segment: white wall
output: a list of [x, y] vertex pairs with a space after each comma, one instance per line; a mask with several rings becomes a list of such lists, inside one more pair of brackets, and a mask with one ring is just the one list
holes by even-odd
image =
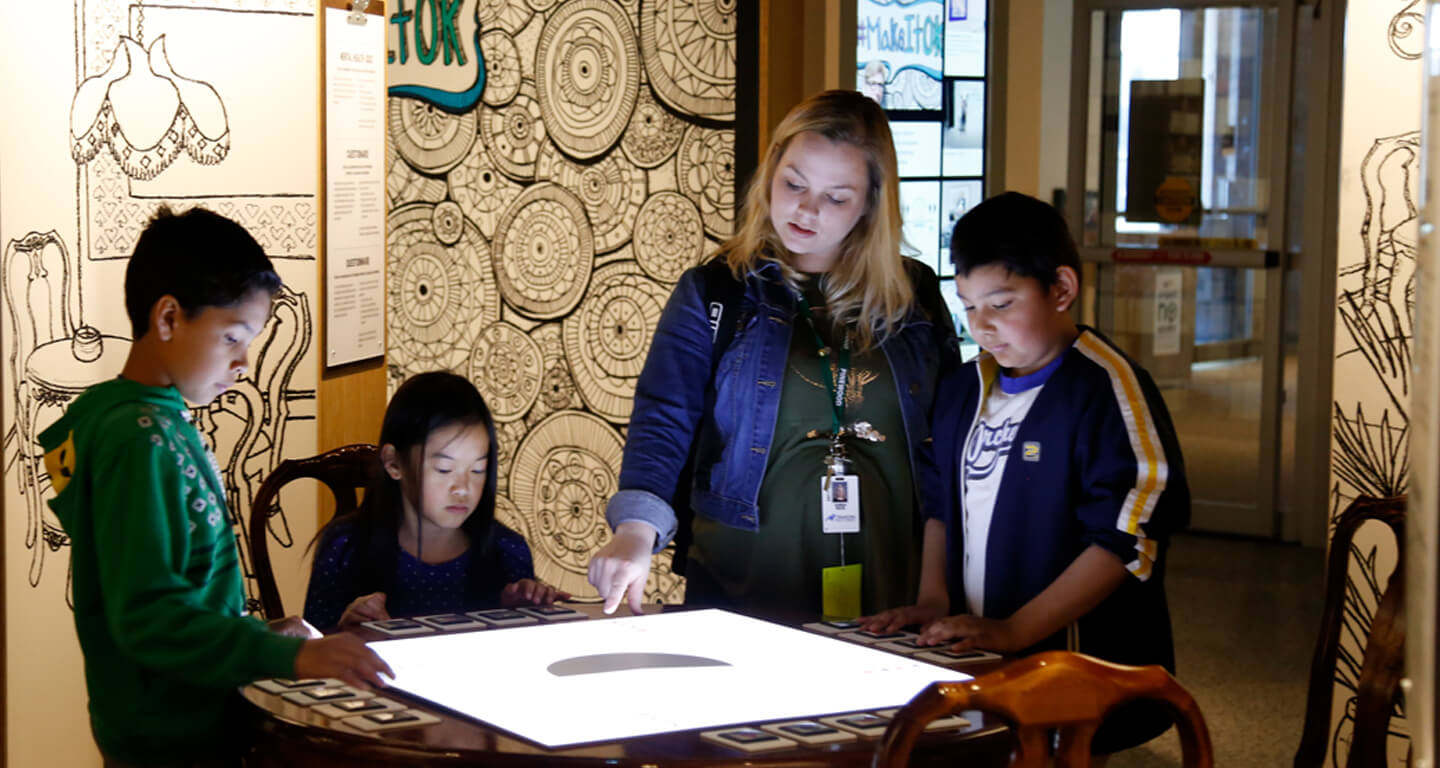
[[[1356, 495], [1389, 496], [1407, 492], [1413, 299], [1406, 300], [1413, 288], [1417, 226], [1421, 100], [1420, 28], [1402, 36], [1405, 3], [1351, 2], [1347, 9], [1340, 158], [1340, 204], [1337, 218], [1338, 264], [1330, 494], [1332, 521]], [[1334, 711], [1336, 743], [1344, 751], [1351, 725], [1346, 711], [1358, 674], [1368, 622], [1397, 559], [1397, 545], [1387, 527], [1368, 523], [1355, 538], [1347, 599], [1347, 624], [1341, 636], [1342, 661], [1337, 672]], [[1393, 737], [1390, 752], [1393, 765], [1402, 762], [1406, 740]], [[1396, 719], [1391, 730], [1405, 731], [1405, 721]]]
[[[265, 380], [279, 361], [273, 349], [252, 365], [250, 391], [270, 415], [242, 418], [250, 403], [233, 397], [212, 409], [198, 409], [222, 467], [234, 466], [232, 510], [248, 520], [248, 500], [258, 479], [280, 458], [314, 454], [316, 290], [316, 93], [313, 0], [180, 0], [160, 9], [116, 0], [72, 0], [7, 4], [0, 41], [11, 62], [0, 70], [0, 100], [7, 108], [0, 140], [0, 241], [9, 257], [29, 233], [54, 234], [41, 253], [72, 273], [71, 313], [114, 340], [109, 347], [120, 350], [131, 335], [120, 288], [133, 241], [157, 204], [167, 200], [178, 209], [202, 203], [244, 223], [267, 250], [300, 306], [280, 330], [295, 335], [304, 350], [294, 374], [269, 389]], [[6, 648], [7, 758], [10, 766], [100, 764], [89, 731], [82, 663], [66, 598], [69, 549], [51, 512], [20, 493], [28, 484], [23, 457], [32, 447], [17, 428], [17, 409], [37, 402], [34, 380], [18, 391], [9, 356], [18, 353], [21, 371], [33, 344], [17, 349], [15, 332], [40, 322], [21, 311], [19, 324], [3, 313], [3, 401], [5, 537], [3, 546]], [[71, 154], [71, 107], [81, 81], [105, 72], [125, 34], [149, 46], [162, 35], [175, 74], [210, 84], [223, 105], [230, 145], [221, 162], [201, 166], [184, 150], [159, 173], [127, 174], [106, 147], [85, 163]], [[298, 554], [314, 531], [313, 499], [287, 513], [289, 532], [270, 544], [289, 604], [298, 608], [303, 574]], [[121, 88], [108, 91], [127, 131], [140, 136], [147, 120], [165, 119], [174, 104], [134, 100]], [[62, 359], [54, 375], [80, 380], [97, 374], [92, 365]], [[246, 422], [260, 429], [260, 441], [239, 445]], [[27, 306], [23, 290], [0, 298], [6, 308]], [[59, 409], [40, 408], [37, 428], [54, 421]], [[190, 111], [201, 116], [203, 96], [191, 96]], [[7, 289], [20, 286], [12, 270], [5, 279]], [[41, 479], [41, 495], [49, 496], [48, 480]]]

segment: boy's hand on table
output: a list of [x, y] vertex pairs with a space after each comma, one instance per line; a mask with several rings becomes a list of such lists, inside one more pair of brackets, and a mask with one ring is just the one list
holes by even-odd
[[633, 615], [641, 614], [645, 586], [650, 570], [653, 549], [656, 539], [655, 529], [648, 524], [636, 521], [627, 521], [619, 525], [610, 541], [596, 553], [590, 562], [588, 570], [588, 580], [597, 590], [604, 603], [604, 613], [611, 615], [622, 601], [627, 599]]
[[376, 592], [356, 598], [345, 610], [339, 622], [342, 627], [361, 623], [367, 621], [387, 620], [391, 618], [385, 607], [386, 595], [382, 592]]
[[283, 619], [273, 620], [266, 623], [272, 632], [286, 636], [304, 638], [319, 638], [323, 635], [300, 616], [290, 616]]
[[935, 620], [921, 632], [917, 642], [921, 644], [937, 645], [950, 642], [952, 651], [961, 652], [976, 649], [982, 649], [1000, 653], [1009, 653], [1021, 650], [1025, 647], [1018, 637], [1014, 627], [1010, 621], [990, 619], [971, 615], [956, 615]]
[[349, 685], [363, 690], [373, 687], [384, 687], [387, 683], [380, 677], [381, 673], [393, 679], [394, 674], [388, 664], [369, 648], [359, 637], [346, 633], [338, 633], [325, 637], [304, 641], [295, 659], [294, 674], [295, 679], [318, 678], [337, 678]]
[[547, 605], [559, 600], [567, 600], [573, 596], [557, 588], [534, 579], [522, 579], [506, 586], [502, 591], [500, 599], [502, 606], [508, 608], [529, 605]]
[[868, 617], [860, 617], [861, 629], [872, 632], [881, 633], [895, 632], [905, 626], [914, 625], [926, 626], [943, 616], [948, 608], [946, 604], [921, 602], [914, 605], [893, 609]]

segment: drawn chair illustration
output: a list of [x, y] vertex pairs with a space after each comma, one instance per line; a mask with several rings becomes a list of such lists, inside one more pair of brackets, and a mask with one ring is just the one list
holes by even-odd
[[[1293, 763], [1296, 768], [1316, 768], [1329, 764], [1360, 768], [1389, 766], [1387, 754], [1391, 720], [1401, 701], [1400, 683], [1404, 665], [1404, 519], [1406, 503], [1405, 497], [1377, 498], [1362, 496], [1355, 499], [1337, 519], [1327, 562], [1325, 601], [1310, 674], [1302, 738]], [[1366, 574], [1371, 592], [1380, 595], [1373, 614], [1366, 600], [1355, 600], [1356, 593], [1350, 584], [1352, 560], [1364, 557], [1353, 545], [1355, 534], [1365, 522], [1374, 520], [1390, 527], [1401, 552], [1382, 594], [1372, 571]], [[1346, 617], [1361, 623], [1357, 631], [1368, 632], [1361, 660], [1340, 645]], [[1354, 691], [1340, 726], [1332, 731], [1332, 707], [1336, 682]], [[1327, 746], [1334, 754], [1333, 762], [1326, 762]]]
[[67, 248], [55, 230], [43, 233], [33, 232], [7, 243], [3, 258], [3, 282], [9, 322], [7, 376], [15, 409], [14, 424], [5, 438], [7, 459], [12, 455], [19, 471], [15, 473], [20, 492], [25, 496], [27, 512], [25, 544], [30, 551], [29, 584], [36, 586], [42, 574], [44, 549], [57, 550], [69, 541], [57, 522], [48, 521], [43, 496], [49, 485], [43, 462], [43, 454], [36, 439], [43, 426], [38, 419], [45, 406], [62, 406], [78, 392], [32, 377], [32, 360], [41, 348], [53, 349], [75, 336], [70, 305], [71, 266]]
[[1209, 731], [1193, 698], [1162, 666], [1122, 666], [1068, 651], [1047, 651], [1023, 659], [967, 682], [936, 682], [919, 693], [897, 713], [877, 747], [871, 768], [903, 768], [908, 762], [912, 747], [929, 722], [949, 714], [973, 709], [997, 715], [1010, 723], [1016, 737], [1010, 765], [1020, 768], [1036, 768], [1049, 764], [1052, 731], [1059, 731], [1053, 756], [1056, 768], [1079, 768], [1090, 765], [1090, 744], [1105, 715], [1123, 702], [1146, 699], [1170, 705], [1175, 711], [1184, 768], [1208, 768], [1214, 764]]
[[326, 485], [334, 496], [337, 516], [356, 511], [360, 498], [359, 492], [369, 482], [371, 471], [378, 471], [378, 448], [370, 444], [354, 444], [340, 447], [310, 458], [284, 460], [260, 483], [249, 522], [249, 555], [259, 589], [261, 608], [266, 619], [284, 618], [285, 612], [268, 551], [270, 520], [283, 514], [280, 505], [279, 493], [286, 484], [301, 478], [312, 478]]
[[[262, 476], [280, 463], [286, 429], [296, 395], [292, 387], [294, 375], [314, 336], [307, 296], [283, 286], [276, 297], [269, 320], [259, 336], [250, 371], [211, 404], [195, 409], [197, 427], [207, 436], [221, 464], [223, 480], [242, 559], [248, 559], [252, 526], [247, 525]], [[269, 534], [282, 546], [288, 547], [295, 543], [285, 516], [279, 515], [267, 518]], [[247, 583], [247, 593], [252, 609], [259, 608], [254, 584]], [[247, 581], [258, 577], [254, 563], [242, 562]]]

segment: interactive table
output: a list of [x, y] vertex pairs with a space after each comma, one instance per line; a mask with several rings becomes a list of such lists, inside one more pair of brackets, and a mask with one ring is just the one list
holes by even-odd
[[[964, 680], [995, 665], [946, 666], [919, 660], [900, 644], [816, 624], [813, 632], [712, 609], [599, 619], [596, 606], [575, 606], [582, 614], [516, 616], [514, 612], [423, 618], [359, 630], [397, 674], [389, 689], [358, 694], [330, 681], [265, 681], [245, 689], [244, 696], [268, 714], [252, 765], [404, 764], [409, 765], [867, 765], [891, 712], [933, 681]], [[964, 761], [966, 765], [1004, 765], [1010, 742], [1003, 726], [974, 712], [941, 724], [921, 741], [916, 764]]]

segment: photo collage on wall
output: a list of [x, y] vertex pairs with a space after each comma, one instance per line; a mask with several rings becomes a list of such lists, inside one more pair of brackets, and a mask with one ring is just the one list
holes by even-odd
[[889, 117], [899, 166], [900, 196], [907, 255], [927, 263], [942, 277], [941, 291], [949, 305], [967, 358], [978, 350], [963, 329], [964, 313], [954, 289], [949, 239], [956, 221], [984, 197], [987, 28], [987, 0], [857, 0], [857, 89], [883, 105]]

